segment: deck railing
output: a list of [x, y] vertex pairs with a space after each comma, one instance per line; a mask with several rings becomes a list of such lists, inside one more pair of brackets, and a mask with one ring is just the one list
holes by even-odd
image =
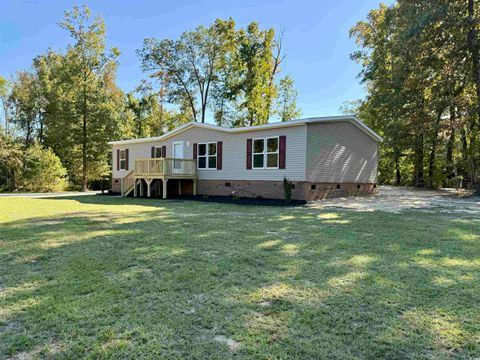
[[135, 159], [135, 176], [140, 177], [166, 176], [173, 177], [196, 176], [196, 161], [192, 159], [166, 158], [151, 158], [147, 159]]
[[132, 170], [122, 179], [121, 180], [121, 192], [122, 196], [123, 196], [133, 188], [135, 181], [134, 174], [134, 170]]

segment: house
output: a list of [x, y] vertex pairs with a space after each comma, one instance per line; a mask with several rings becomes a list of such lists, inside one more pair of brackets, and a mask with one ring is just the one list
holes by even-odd
[[248, 127], [228, 128], [194, 122], [183, 125], [161, 136], [111, 142], [113, 171], [112, 190], [125, 196], [161, 196], [165, 198], [171, 195], [188, 194], [274, 198], [284, 198], [283, 179], [287, 178], [293, 183], [292, 199], [310, 200], [336, 196], [347, 196], [376, 193], [378, 156], [377, 146], [383, 139], [353, 115], [309, 118]]

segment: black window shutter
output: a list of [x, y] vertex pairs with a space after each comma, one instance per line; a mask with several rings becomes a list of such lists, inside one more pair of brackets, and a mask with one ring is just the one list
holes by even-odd
[[120, 149], [117, 149], [117, 162], [116, 160], [117, 166], [117, 171], [120, 170]]
[[280, 136], [279, 139], [279, 169], [285, 169], [286, 167], [286, 136]]
[[247, 139], [246, 159], [246, 169], [252, 169], [252, 139]]
[[217, 144], [217, 170], [221, 170], [222, 168], [222, 163], [223, 147], [223, 143], [222, 141], [218, 141]]

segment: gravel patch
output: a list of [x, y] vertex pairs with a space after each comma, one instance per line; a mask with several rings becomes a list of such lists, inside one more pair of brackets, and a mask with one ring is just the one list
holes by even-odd
[[310, 202], [307, 206], [317, 209], [326, 209], [339, 208], [357, 211], [381, 211], [395, 213], [413, 209], [437, 212], [447, 212], [452, 214], [459, 213], [476, 215], [480, 215], [480, 198], [471, 196], [466, 191], [449, 189], [435, 190], [426, 190], [401, 187], [383, 186], [379, 188], [379, 194], [374, 196], [336, 198]]

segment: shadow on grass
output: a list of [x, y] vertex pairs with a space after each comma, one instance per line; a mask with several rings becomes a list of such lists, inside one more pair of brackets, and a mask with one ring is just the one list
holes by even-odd
[[124, 201], [122, 200], [130, 201], [135, 204], [148, 206], [149, 202], [158, 202], [167, 203], [188, 202], [192, 201], [206, 203], [230, 204], [235, 205], [258, 206], [291, 207], [296, 207], [305, 205], [308, 202], [301, 200], [291, 200], [288, 205], [283, 199], [250, 198], [244, 197], [219, 196], [185, 195], [169, 195], [169, 199], [163, 199], [159, 197], [153, 197], [149, 198], [145, 197], [139, 197], [135, 198], [131, 197], [126, 197], [122, 198], [116, 195], [98, 195], [96, 196], [72, 196], [46, 197], [43, 199], [71, 200], [75, 200], [81, 203], [90, 204], [100, 204], [107, 203], [112, 205]]
[[[78, 212], [54, 217], [39, 217], [2, 224], [0, 235], [0, 357], [22, 354], [70, 358], [85, 357], [242, 358], [349, 358], [472, 357], [479, 353], [480, 273], [479, 222], [471, 219], [455, 219], [414, 211], [397, 214], [338, 211], [328, 212], [305, 208], [241, 207], [232, 205], [170, 200], [123, 199], [97, 196], [56, 199], [75, 200], [83, 205]], [[237, 341], [240, 347], [229, 347], [218, 337]]]

